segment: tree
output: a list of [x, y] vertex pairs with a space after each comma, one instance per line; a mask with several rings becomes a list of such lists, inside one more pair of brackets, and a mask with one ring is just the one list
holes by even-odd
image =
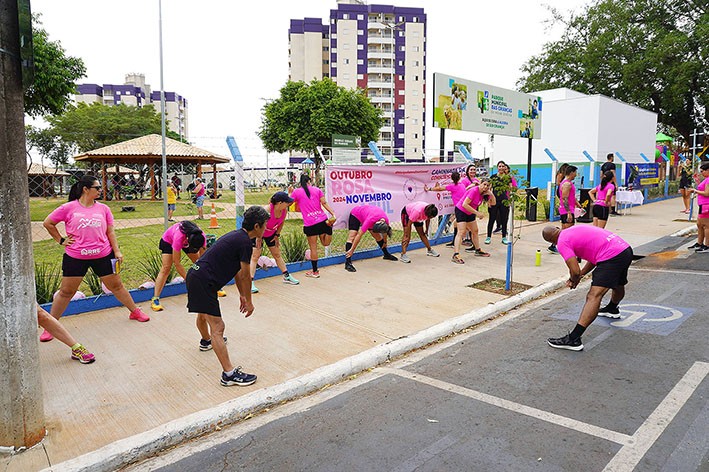
[[49, 159], [57, 170], [57, 172], [60, 165], [66, 165], [69, 159], [72, 155], [72, 145], [66, 142], [50, 128], [40, 128], [30, 125], [25, 126], [27, 147], [36, 149], [43, 159]]
[[60, 42], [50, 41], [47, 32], [40, 27], [40, 21], [35, 16], [33, 27], [34, 81], [24, 92], [24, 103], [25, 113], [31, 116], [41, 116], [47, 114], [58, 114], [63, 112], [69, 104], [74, 93], [76, 80], [86, 76], [86, 69], [81, 59], [66, 55], [65, 51], [61, 46]]
[[319, 164], [319, 156], [315, 153], [318, 146], [330, 147], [332, 134], [342, 134], [360, 136], [363, 142], [376, 141], [379, 136], [379, 130], [383, 124], [380, 110], [372, 105], [362, 89], [355, 90], [339, 87], [329, 77], [318, 81], [314, 80], [308, 84], [304, 82], [288, 82], [281, 89], [279, 98], [268, 103], [263, 107], [262, 124], [258, 134], [267, 150], [273, 152], [301, 151], [312, 154]]
[[[50, 127], [50, 133], [75, 147], [78, 152], [84, 152], [142, 136], [161, 133], [161, 119], [159, 114], [151, 104], [141, 107], [127, 106], [123, 104], [112, 106], [95, 103], [88, 105], [84, 103], [79, 103], [75, 106], [69, 106], [67, 111], [59, 115], [47, 117]], [[179, 135], [169, 130], [166, 136], [179, 140]]]
[[687, 141], [694, 126], [706, 127], [709, 121], [709, 70], [706, 66], [709, 56], [709, 11], [705, 0], [595, 0], [579, 14], [565, 17], [552, 9], [553, 21], [565, 24], [566, 30], [560, 40], [545, 44], [541, 54], [533, 57], [522, 67], [523, 77], [516, 83], [520, 89], [528, 92], [561, 87], [565, 87], [589, 94], [602, 94], [656, 112], [661, 129], [675, 128]]

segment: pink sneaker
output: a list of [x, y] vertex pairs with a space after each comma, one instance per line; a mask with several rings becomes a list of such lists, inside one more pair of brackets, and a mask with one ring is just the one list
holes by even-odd
[[89, 364], [95, 362], [95, 356], [86, 349], [83, 345], [79, 344], [79, 345], [76, 349], [72, 349], [71, 358], [77, 360], [83, 364]]
[[50, 333], [45, 329], [41, 335], [40, 336], [39, 340], [42, 342], [46, 342], [50, 341], [54, 339], [52, 334]]
[[146, 322], [150, 320], [150, 317], [147, 315], [138, 307], [134, 311], [130, 313], [129, 319], [134, 320], [141, 322]]

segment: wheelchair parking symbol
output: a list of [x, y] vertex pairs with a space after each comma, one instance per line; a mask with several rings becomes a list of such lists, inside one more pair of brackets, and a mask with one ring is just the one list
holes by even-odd
[[693, 314], [694, 310], [689, 308], [667, 307], [666, 306], [642, 304], [625, 304], [621, 303], [620, 308], [621, 319], [608, 323], [614, 327], [628, 329], [633, 331], [663, 335], [667, 335], [671, 333], [686, 319]]

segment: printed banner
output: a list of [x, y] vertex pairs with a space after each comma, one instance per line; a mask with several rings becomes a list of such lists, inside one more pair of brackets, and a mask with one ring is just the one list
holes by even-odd
[[632, 190], [639, 190], [644, 188], [655, 187], [659, 185], [659, 163], [626, 163], [626, 187]]
[[351, 208], [362, 205], [375, 205], [383, 209], [392, 223], [400, 220], [401, 209], [410, 202], [419, 201], [436, 204], [441, 215], [453, 213], [454, 204], [449, 192], [424, 191], [424, 185], [431, 188], [439, 181], [442, 187], [451, 182], [450, 176], [453, 171], [464, 173], [465, 165], [457, 164], [425, 164], [423, 165], [399, 165], [383, 166], [373, 165], [341, 166], [335, 165], [326, 167], [325, 190], [327, 200], [335, 212], [337, 220], [333, 228], [338, 229], [346, 228]]
[[541, 139], [542, 101], [540, 97], [467, 80], [439, 73], [434, 73], [434, 104], [433, 123], [434, 127], [526, 138]]

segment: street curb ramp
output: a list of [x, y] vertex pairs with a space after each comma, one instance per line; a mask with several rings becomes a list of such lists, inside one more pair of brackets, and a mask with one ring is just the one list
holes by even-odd
[[414, 334], [388, 342], [286, 382], [259, 390], [223, 403], [215, 407], [191, 414], [142, 433], [114, 442], [94, 451], [49, 467], [42, 471], [69, 472], [88, 472], [111, 471], [154, 456], [166, 449], [238, 422], [250, 415], [283, 402], [303, 396], [383, 363], [393, 358], [480, 323], [486, 320], [564, 287], [567, 277], [563, 277], [532, 288], [508, 298], [443, 322]]

